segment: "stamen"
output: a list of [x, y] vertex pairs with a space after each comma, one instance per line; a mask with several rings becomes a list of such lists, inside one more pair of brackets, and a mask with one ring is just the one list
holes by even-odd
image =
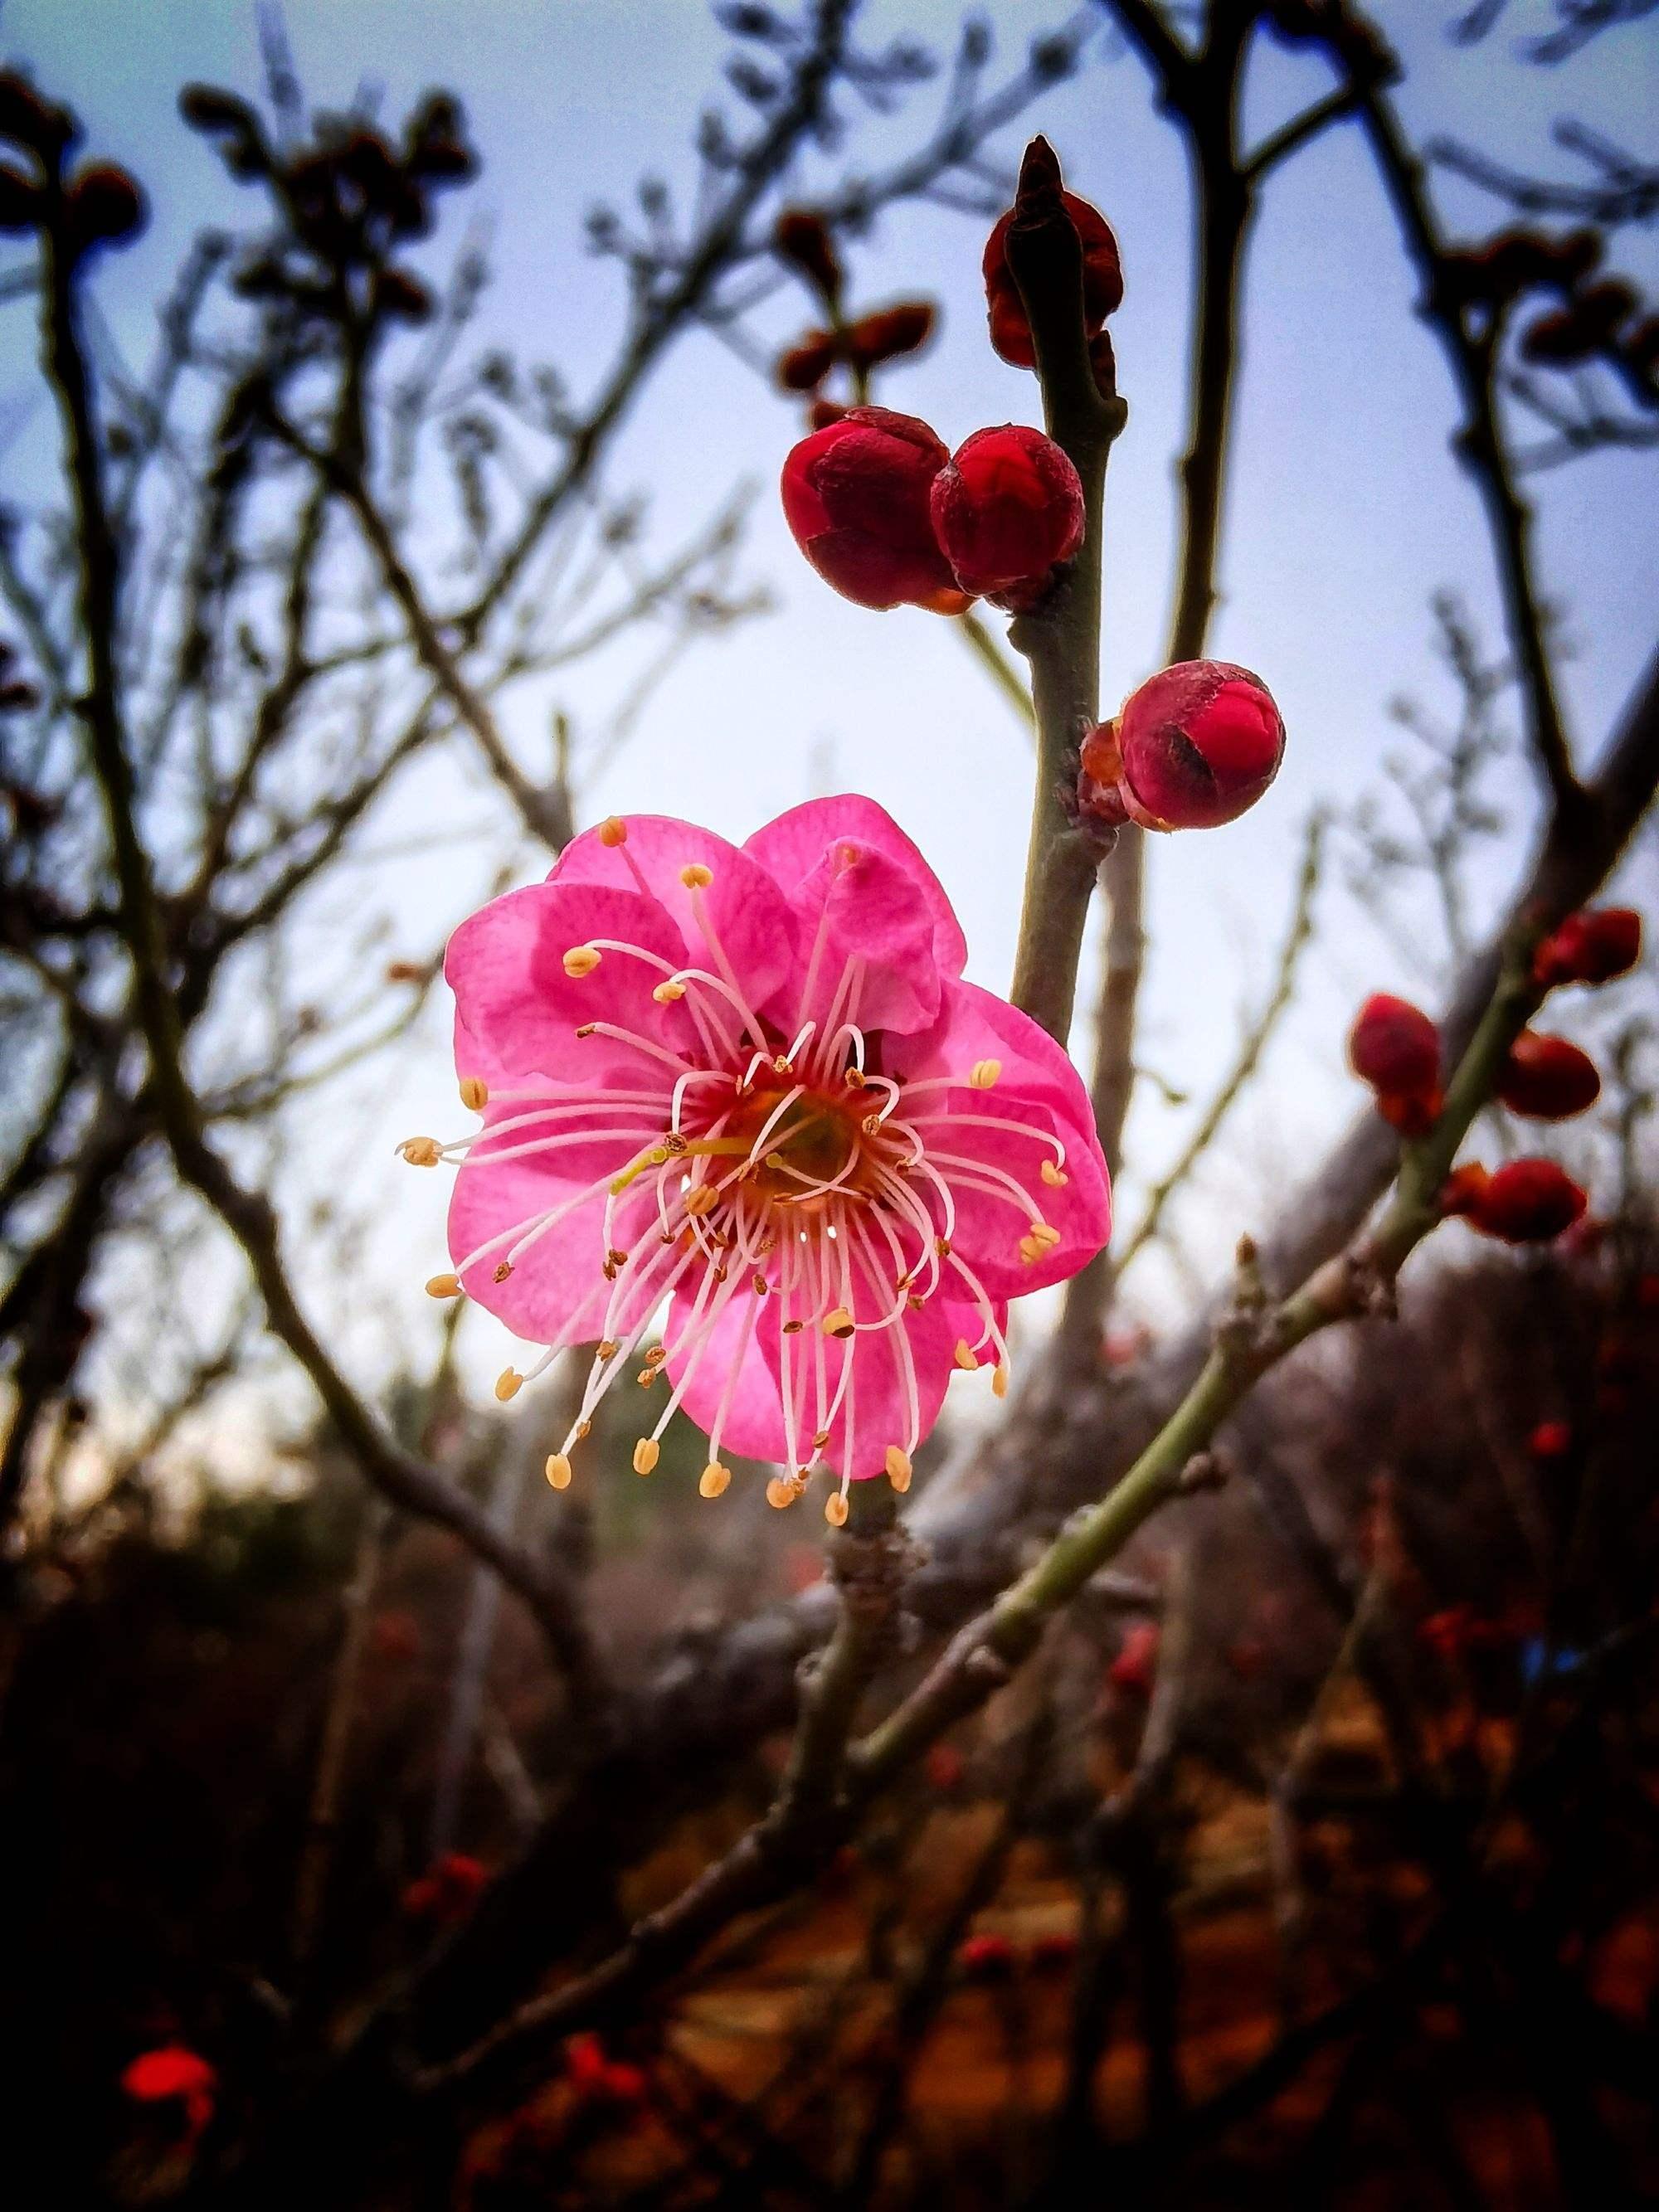
[[731, 1468], [719, 1462], [711, 1461], [704, 1468], [699, 1480], [699, 1493], [704, 1498], [716, 1498], [722, 1495], [729, 1486], [732, 1479]]
[[569, 1458], [562, 1453], [553, 1453], [547, 1457], [544, 1463], [544, 1471], [547, 1480], [555, 1490], [562, 1490], [569, 1487], [572, 1479], [572, 1467]]
[[1041, 1165], [1040, 1175], [1042, 1181], [1051, 1188], [1065, 1187], [1068, 1182], [1070, 1177], [1051, 1161], [1045, 1160]]
[[652, 995], [654, 1000], [661, 1004], [674, 1003], [684, 998], [686, 993], [686, 984], [671, 978], [654, 987]]
[[793, 1504], [801, 1494], [800, 1486], [796, 1480], [788, 1476], [780, 1475], [773, 1478], [768, 1483], [765, 1492], [767, 1503], [776, 1510], [783, 1510]]
[[659, 1445], [650, 1437], [642, 1437], [635, 1444], [632, 1456], [633, 1470], [641, 1476], [647, 1476], [653, 1472], [659, 1459]]
[[488, 1101], [489, 1094], [486, 1084], [479, 1078], [465, 1078], [460, 1083], [459, 1088], [461, 1104], [471, 1111], [482, 1111]]
[[599, 842], [606, 848], [613, 849], [622, 846], [627, 842], [628, 831], [626, 823], [619, 817], [612, 816], [608, 817], [599, 825], [597, 832]]
[[595, 971], [601, 963], [602, 953], [592, 944], [572, 947], [563, 954], [562, 965], [567, 976], [573, 980], [580, 980]]
[[422, 1136], [404, 1140], [395, 1148], [407, 1164], [420, 1167], [436, 1166], [442, 1156], [442, 1148], [435, 1139]]
[[714, 881], [713, 871], [704, 864], [692, 863], [682, 867], [679, 872], [679, 879], [684, 885], [693, 890], [706, 888]]
[[519, 1393], [526, 1378], [522, 1374], [509, 1367], [499, 1376], [494, 1387], [495, 1398], [502, 1403], [509, 1401]]
[[850, 1510], [845, 1490], [831, 1492], [826, 1500], [824, 1509], [824, 1519], [832, 1527], [838, 1528], [845, 1526]]
[[428, 1279], [425, 1285], [426, 1294], [436, 1299], [449, 1299], [459, 1295], [461, 1286], [459, 1277], [453, 1273], [440, 1273]]
[[968, 1087], [976, 1090], [988, 1090], [994, 1086], [1001, 1073], [1001, 1062], [996, 1058], [987, 1058], [975, 1062], [968, 1077]]
[[820, 1326], [825, 1336], [842, 1340], [849, 1338], [854, 1334], [856, 1325], [853, 1315], [845, 1306], [837, 1306], [823, 1317]]
[[974, 1371], [977, 1369], [979, 1363], [975, 1353], [964, 1340], [958, 1339], [955, 1347], [953, 1356], [957, 1367], [966, 1371]]
[[901, 1494], [908, 1490], [913, 1476], [913, 1466], [909, 1454], [896, 1445], [889, 1445], [886, 1449], [884, 1459], [885, 1470], [892, 1489]]

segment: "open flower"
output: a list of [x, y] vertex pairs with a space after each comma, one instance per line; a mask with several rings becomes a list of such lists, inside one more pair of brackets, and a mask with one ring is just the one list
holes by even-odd
[[[1006, 1389], [1008, 1299], [1072, 1276], [1103, 1247], [1110, 1224], [1106, 1178], [1085, 1092], [1066, 1056], [1030, 1019], [962, 978], [966, 945], [944, 891], [913, 844], [874, 803], [847, 796], [795, 808], [738, 848], [706, 831], [663, 817], [615, 817], [569, 845], [545, 883], [501, 896], [457, 930], [447, 951], [463, 1097], [483, 1114], [483, 1131], [457, 1146], [411, 1139], [405, 1158], [462, 1159], [449, 1216], [454, 1271], [429, 1287], [470, 1293], [522, 1337], [549, 1348], [598, 1340], [577, 1418], [547, 1472], [558, 1487], [603, 1396], [624, 1375], [653, 1392], [633, 1463], [648, 1474], [672, 1413], [682, 1407], [710, 1438], [704, 1495], [727, 1486], [726, 1450], [784, 1465], [772, 1502], [788, 1504], [820, 1460], [843, 1478], [828, 1517], [844, 1518], [846, 1482], [885, 1473], [902, 1489], [954, 1370], [989, 1365]], [[661, 1344], [638, 1352], [665, 1299]]]

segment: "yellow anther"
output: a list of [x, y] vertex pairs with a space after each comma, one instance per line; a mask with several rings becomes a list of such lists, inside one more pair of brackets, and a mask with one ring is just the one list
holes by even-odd
[[985, 1058], [975, 1062], [971, 1068], [968, 1079], [969, 1087], [976, 1090], [988, 1090], [994, 1086], [1001, 1073], [1001, 1062], [997, 1058]]
[[700, 889], [708, 887], [713, 881], [713, 871], [704, 864], [690, 863], [681, 868], [678, 878], [688, 889]]
[[731, 1468], [717, 1462], [711, 1462], [703, 1470], [699, 1480], [699, 1493], [704, 1498], [714, 1498], [723, 1494], [732, 1480]]
[[474, 1077], [463, 1079], [459, 1086], [460, 1100], [463, 1106], [472, 1112], [482, 1111], [488, 1101], [488, 1086], [483, 1079]]
[[771, 1479], [767, 1485], [765, 1494], [768, 1504], [775, 1509], [781, 1510], [793, 1504], [800, 1494], [799, 1486], [793, 1479], [780, 1475]]
[[597, 832], [599, 842], [605, 847], [615, 848], [627, 842], [628, 832], [626, 823], [620, 817], [612, 815], [599, 824]]
[[619, 1343], [614, 1340], [601, 1340], [596, 1346], [595, 1359], [599, 1362], [608, 1361], [615, 1357], [619, 1349]]
[[1042, 1250], [1051, 1249], [1061, 1242], [1060, 1232], [1051, 1225], [1041, 1221], [1032, 1221], [1029, 1231], [1030, 1238]]
[[641, 1476], [649, 1475], [657, 1465], [659, 1456], [659, 1444], [654, 1440], [646, 1437], [636, 1443], [632, 1456], [633, 1470]]
[[567, 976], [574, 980], [579, 980], [591, 974], [601, 964], [602, 955], [597, 949], [590, 945], [579, 945], [568, 950], [562, 957], [562, 966]]
[[522, 1387], [525, 1378], [520, 1373], [509, 1367], [499, 1376], [495, 1385], [495, 1395], [499, 1401], [505, 1403], [513, 1399]]
[[976, 1370], [979, 1363], [975, 1353], [964, 1340], [958, 1340], [955, 1346], [953, 1357], [957, 1368], [969, 1371]]
[[493, 1272], [492, 1280], [498, 1285], [508, 1279], [514, 1273], [512, 1263], [507, 1261], [502, 1261], [496, 1267]]
[[649, 1387], [657, 1378], [659, 1369], [647, 1365], [638, 1373], [635, 1380], [641, 1387]]
[[859, 1090], [866, 1087], [866, 1078], [862, 1070], [855, 1065], [848, 1065], [844, 1073], [844, 1083], [848, 1089]]
[[992, 1383], [993, 1395], [999, 1399], [1006, 1397], [1009, 1385], [1009, 1370], [1006, 1363], [999, 1363], [994, 1370]]
[[459, 1277], [453, 1273], [440, 1273], [428, 1279], [425, 1285], [426, 1294], [436, 1299], [450, 1299], [459, 1294], [461, 1286]]
[[1018, 1248], [1018, 1255], [1023, 1263], [1028, 1267], [1034, 1265], [1042, 1255], [1043, 1248], [1033, 1238], [1028, 1236], [1020, 1240]]
[[696, 1186], [684, 1194], [684, 1203], [686, 1214], [695, 1217], [707, 1215], [720, 1201], [720, 1193], [714, 1184], [706, 1183]]
[[664, 981], [655, 987], [652, 994], [654, 1000], [660, 1004], [669, 1004], [676, 1002], [684, 998], [686, 991], [686, 984], [671, 978]]
[[1053, 1188], [1065, 1187], [1069, 1182], [1068, 1176], [1051, 1160], [1043, 1160], [1040, 1170], [1041, 1178], [1044, 1184]]
[[843, 1306], [837, 1306], [823, 1316], [820, 1325], [823, 1333], [828, 1336], [841, 1340], [850, 1338], [855, 1333], [855, 1322], [853, 1315]]
[[653, 1368], [660, 1366], [666, 1359], [668, 1356], [665, 1347], [659, 1343], [648, 1348], [644, 1356], [646, 1364]]
[[824, 1518], [830, 1526], [839, 1528], [845, 1525], [848, 1516], [848, 1502], [845, 1495], [838, 1491], [830, 1494], [826, 1500], [824, 1509]]
[[437, 1141], [430, 1137], [420, 1136], [404, 1140], [397, 1148], [406, 1164], [422, 1167], [435, 1166], [441, 1157], [441, 1149]]
[[908, 1491], [912, 1480], [913, 1465], [908, 1454], [896, 1444], [887, 1446], [884, 1457], [885, 1470], [892, 1489], [901, 1494]]
[[544, 1463], [544, 1471], [548, 1482], [556, 1491], [568, 1488], [572, 1480], [572, 1468], [569, 1459], [562, 1454], [556, 1453], [549, 1455]]

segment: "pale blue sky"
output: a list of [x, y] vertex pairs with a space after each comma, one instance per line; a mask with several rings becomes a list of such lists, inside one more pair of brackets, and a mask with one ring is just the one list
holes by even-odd
[[[1357, 134], [1338, 127], [1271, 185], [1255, 245], [1233, 484], [1212, 650], [1259, 669], [1279, 697], [1290, 735], [1285, 769], [1266, 803], [1237, 826], [1158, 843], [1146, 1054], [1160, 1073], [1200, 1093], [1227, 1054], [1241, 998], [1260, 985], [1285, 916], [1298, 829], [1316, 800], [1352, 803], [1394, 739], [1384, 704], [1397, 691], [1432, 688], [1428, 595], [1452, 584], [1492, 623], [1487, 548], [1473, 496], [1446, 450], [1453, 407], [1438, 350], [1411, 314], [1412, 283]], [[777, 592], [777, 612], [698, 653], [658, 697], [633, 745], [588, 795], [588, 811], [678, 810], [738, 837], [804, 794], [819, 768], [885, 802], [930, 851], [961, 909], [981, 981], [1006, 984], [1029, 798], [1028, 757], [1006, 712], [944, 623], [915, 611], [872, 617], [832, 597], [790, 546], [769, 489], [799, 419], [709, 337], [693, 333], [630, 419], [611, 478], [647, 489], [665, 539], [689, 530], [744, 475], [763, 482], [747, 567]], [[458, 90], [486, 163], [481, 185], [449, 207], [441, 240], [454, 241], [463, 204], [490, 219], [495, 284], [480, 334], [561, 364], [579, 392], [601, 372], [622, 320], [617, 270], [586, 252], [581, 216], [595, 198], [625, 200], [641, 170], [690, 177], [689, 139], [726, 46], [698, 0], [286, 0], [285, 19], [310, 98], [339, 105], [370, 80], [395, 116], [433, 82]], [[1113, 329], [1131, 417], [1108, 488], [1106, 705], [1156, 665], [1166, 619], [1187, 307], [1187, 190], [1176, 139], [1152, 112], [1140, 64], [1109, 41], [1034, 117], [1119, 232], [1128, 289]], [[148, 184], [155, 218], [140, 248], [108, 263], [100, 296], [117, 339], [142, 358], [155, 292], [196, 223], [242, 214], [210, 155], [176, 119], [178, 83], [198, 76], [257, 92], [260, 76], [252, 0], [0, 0], [0, 49], [81, 109], [94, 148], [131, 161]], [[1547, 139], [1553, 119], [1571, 113], [1649, 153], [1659, 85], [1659, 26], [1612, 33], [1563, 70], [1516, 63], [1514, 37], [1548, 18], [1544, 0], [1516, 0], [1502, 34], [1474, 52], [1448, 44], [1442, 0], [1381, 8], [1413, 68], [1403, 105], [1413, 131], [1470, 135], [1510, 159], [1568, 173]], [[1595, 458], [1540, 482], [1541, 568], [1576, 646], [1565, 684], [1575, 733], [1597, 741], [1653, 643], [1657, 461]], [[934, 208], [897, 210], [857, 257], [857, 294], [874, 301], [919, 289], [943, 303], [942, 334], [925, 359], [890, 379], [883, 399], [926, 416], [952, 445], [981, 423], [1036, 416], [1032, 380], [999, 363], [983, 340], [978, 225]], [[1213, 1226], [1231, 1241], [1276, 1161], [1292, 1170], [1353, 1101], [1341, 1067], [1341, 1032], [1353, 1004], [1391, 973], [1370, 930], [1336, 897], [1304, 1006], [1278, 1050], [1269, 1103], [1245, 1121], [1249, 1176]], [[0, 310], [0, 434], [12, 483], [32, 472], [27, 310]], [[1264, 44], [1249, 86], [1249, 115], [1268, 126], [1325, 84], [1318, 68]], [[868, 26], [950, 45], [959, 11], [936, 0], [872, 0]], [[447, 1085], [437, 1024], [403, 1065], [413, 1127]], [[924, 89], [898, 123], [871, 126], [853, 146], [860, 167], [909, 143], [933, 95]], [[1138, 1158], [1154, 1170], [1179, 1128], [1150, 1092], [1131, 1133]], [[1063, 11], [997, 0], [985, 9], [1007, 52]], [[1624, 234], [1613, 263], [1659, 292], [1653, 235]], [[1477, 228], [1500, 220], [1493, 204], [1452, 188], [1445, 204]], [[431, 1187], [433, 1220], [400, 1228], [434, 1246], [441, 1194]], [[580, 678], [560, 695], [579, 715], [597, 700]], [[787, 303], [769, 326], [781, 339], [806, 319]]]

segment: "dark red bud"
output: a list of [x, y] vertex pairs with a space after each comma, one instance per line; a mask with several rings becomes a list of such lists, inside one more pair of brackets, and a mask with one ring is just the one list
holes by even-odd
[[779, 216], [774, 234], [774, 248], [779, 258], [808, 279], [827, 300], [833, 301], [839, 294], [842, 273], [832, 236], [821, 217], [805, 210], [786, 210]]
[[46, 99], [26, 79], [12, 70], [0, 70], [0, 137], [50, 159], [70, 144], [78, 135], [78, 125], [68, 110]]
[[805, 338], [781, 356], [776, 366], [776, 376], [781, 389], [803, 392], [815, 389], [836, 363], [838, 349], [836, 339], [830, 331], [813, 330]]
[[1498, 1099], [1516, 1114], [1545, 1120], [1562, 1120], [1588, 1109], [1600, 1094], [1600, 1076], [1591, 1058], [1570, 1041], [1556, 1036], [1527, 1030], [1516, 1041], [1494, 1087]]
[[425, 284], [407, 271], [393, 268], [382, 270], [375, 279], [374, 299], [377, 310], [391, 318], [416, 325], [429, 321], [435, 308], [432, 295]]
[[1150, 1696], [1154, 1682], [1160, 1638], [1158, 1626], [1152, 1621], [1140, 1621], [1131, 1626], [1107, 1670], [1109, 1681], [1115, 1687], [1141, 1697]]
[[[1216, 661], [1191, 661], [1166, 668], [1133, 692], [1115, 720], [1115, 739], [1120, 766], [1117, 793], [1126, 815], [1146, 829], [1163, 830], [1220, 826], [1237, 818], [1262, 796], [1279, 771], [1285, 736], [1276, 705], [1260, 678], [1239, 665]], [[1097, 785], [1105, 784], [1113, 738], [1097, 744], [1105, 726], [1085, 741], [1082, 755], [1085, 774]]]
[[860, 407], [799, 442], [788, 455], [782, 471], [781, 496], [787, 522], [806, 557], [831, 586], [860, 605], [884, 610], [908, 603], [944, 613], [959, 613], [968, 604], [934, 538], [928, 503], [933, 482], [950, 456], [929, 427], [919, 419], [878, 407]]
[[1409, 1002], [1387, 994], [1376, 994], [1365, 1001], [1351, 1032], [1348, 1047], [1349, 1063], [1357, 1074], [1389, 1101], [1407, 1101], [1438, 1094], [1442, 1049], [1437, 1028], [1426, 1014]]
[[1605, 246], [1601, 233], [1590, 226], [1581, 226], [1545, 242], [1555, 282], [1569, 288], [1575, 286], [1600, 264]]
[[1635, 313], [1639, 302], [1636, 291], [1625, 279], [1607, 278], [1575, 294], [1572, 308], [1584, 324], [1597, 332], [1603, 343]]
[[1547, 989], [1570, 983], [1601, 984], [1623, 975], [1634, 967], [1641, 951], [1641, 916], [1634, 909], [1615, 908], [1582, 910], [1566, 917], [1556, 931], [1540, 944], [1534, 957], [1534, 981]]
[[1545, 1158], [1524, 1158], [1509, 1162], [1492, 1173], [1466, 1210], [1470, 1224], [1483, 1233], [1513, 1244], [1549, 1242], [1573, 1224], [1585, 1212], [1588, 1194], [1554, 1162]]
[[1438, 1210], [1443, 1216], [1468, 1218], [1481, 1201], [1491, 1181], [1489, 1171], [1480, 1163], [1470, 1163], [1454, 1170], [1441, 1188], [1437, 1200]]
[[202, 2056], [184, 2044], [173, 2043], [146, 2051], [131, 2060], [120, 2075], [120, 2087], [133, 2102], [147, 2105], [177, 2105], [182, 2108], [189, 2133], [199, 2136], [212, 2118], [219, 2079], [216, 2068]]
[[40, 221], [42, 198], [37, 186], [27, 177], [7, 164], [0, 164], [0, 235], [26, 235], [36, 229]]
[[1012, 424], [981, 430], [968, 439], [933, 482], [929, 501], [935, 536], [963, 590], [1018, 607], [1032, 604], [1046, 589], [1058, 564], [1073, 558], [1082, 544], [1085, 524], [1084, 495], [1076, 468], [1060, 447], [1037, 429]]
[[1580, 314], [1575, 307], [1549, 312], [1529, 324], [1520, 337], [1520, 349], [1524, 358], [1535, 363], [1556, 366], [1573, 365], [1590, 359], [1601, 349], [1605, 333], [1590, 319]]
[[1564, 1421], [1552, 1420], [1537, 1424], [1528, 1438], [1528, 1450], [1535, 1460], [1547, 1461], [1563, 1458], [1571, 1450], [1573, 1438], [1571, 1426]]
[[483, 1863], [467, 1854], [451, 1851], [441, 1854], [424, 1875], [407, 1886], [402, 1898], [403, 1911], [408, 1917], [447, 1925], [464, 1917], [490, 1877]]
[[855, 321], [845, 333], [844, 343], [848, 359], [855, 368], [867, 369], [921, 348], [932, 334], [936, 315], [931, 303], [911, 301], [867, 314]]
[[[999, 219], [988, 240], [982, 262], [992, 344], [1000, 358], [1016, 367], [1034, 368], [1036, 356], [1029, 324], [1006, 256], [1006, 239], [1018, 210], [1012, 208]], [[1084, 315], [1086, 331], [1092, 334], [1121, 304], [1124, 292], [1121, 262], [1115, 235], [1097, 209], [1077, 195], [1063, 191], [1061, 201], [1077, 231], [1083, 254]]]
[[1013, 1973], [1018, 1960], [1013, 1945], [1002, 1935], [989, 1932], [974, 1935], [962, 1942], [956, 1954], [959, 1971], [969, 1979], [985, 1981], [1006, 1979]]
[[118, 244], [132, 238], [142, 229], [148, 215], [139, 185], [126, 171], [112, 163], [94, 163], [82, 168], [70, 186], [66, 204], [69, 234], [75, 249], [82, 252], [96, 246]]

